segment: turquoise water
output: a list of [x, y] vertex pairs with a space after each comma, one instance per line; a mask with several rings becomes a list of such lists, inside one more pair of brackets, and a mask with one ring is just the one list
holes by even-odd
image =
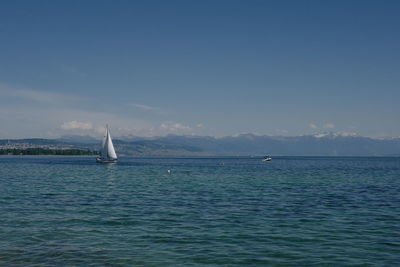
[[[208, 265], [329, 266], [398, 266], [400, 259], [400, 158], [320, 158], [294, 157], [276, 158], [271, 162], [262, 162], [259, 158], [157, 159], [122, 158], [116, 165], [95, 164], [93, 157], [0, 157], [0, 266], [172, 266]], [[222, 160], [225, 166], [217, 166]]]

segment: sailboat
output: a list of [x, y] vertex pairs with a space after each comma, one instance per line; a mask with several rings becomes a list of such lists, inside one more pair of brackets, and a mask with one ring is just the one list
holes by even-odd
[[109, 130], [108, 125], [106, 127], [106, 132], [102, 143], [102, 147], [100, 151], [100, 157], [98, 157], [96, 158], [96, 162], [101, 163], [113, 163], [117, 162], [117, 157], [113, 144]]

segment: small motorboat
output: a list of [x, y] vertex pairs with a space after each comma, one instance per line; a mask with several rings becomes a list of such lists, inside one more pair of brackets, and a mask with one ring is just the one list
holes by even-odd
[[272, 161], [272, 157], [268, 156], [266, 156], [261, 160], [264, 161]]

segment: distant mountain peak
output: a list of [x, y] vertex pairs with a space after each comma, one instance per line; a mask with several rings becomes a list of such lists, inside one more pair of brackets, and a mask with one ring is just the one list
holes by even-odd
[[[355, 133], [347, 133], [341, 132], [335, 133], [329, 132], [311, 135], [295, 136], [275, 136], [259, 135], [248, 133], [232, 136], [219, 137], [205, 136], [186, 136], [172, 135], [156, 137], [121, 137], [114, 140], [117, 152], [124, 155], [172, 155], [176, 156], [181, 155], [264, 155], [268, 154], [278, 156], [302, 155], [303, 156], [400, 156], [400, 138], [374, 138], [362, 136]], [[100, 140], [90, 136], [76, 136], [64, 136], [58, 139], [28, 139], [10, 140], [8, 139], [0, 140], [0, 146], [8, 147], [12, 144], [42, 146], [57, 146], [81, 148], [95, 150], [99, 148], [100, 144]]]
[[356, 133], [352, 132], [329, 132], [327, 133], [320, 133], [312, 135], [313, 137], [318, 138], [328, 138], [345, 137], [362, 137]]

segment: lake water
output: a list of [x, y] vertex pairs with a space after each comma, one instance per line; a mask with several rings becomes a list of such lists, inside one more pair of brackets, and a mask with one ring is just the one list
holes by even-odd
[[[400, 259], [400, 158], [329, 158], [289, 157], [275, 158], [270, 162], [263, 162], [258, 158], [121, 158], [119, 164], [109, 165], [96, 164], [93, 157], [22, 157], [0, 156], [0, 266], [137, 266], [243, 265], [294, 266], [398, 266]], [[224, 166], [217, 165], [224, 161]]]

